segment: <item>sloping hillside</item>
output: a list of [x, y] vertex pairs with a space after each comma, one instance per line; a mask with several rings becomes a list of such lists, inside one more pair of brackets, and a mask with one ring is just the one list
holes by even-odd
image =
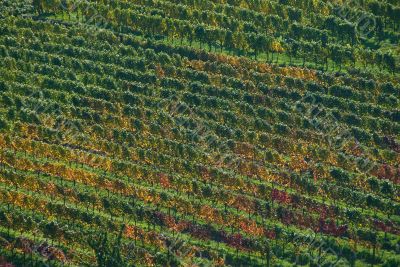
[[399, 266], [400, 262], [400, 111], [399, 38], [400, 6], [398, 1], [361, 1], [283, 0], [275, 1], [209, 0], [57, 1], [0, 0], [0, 244], [0, 265], [8, 263], [18, 266], [364, 266]]

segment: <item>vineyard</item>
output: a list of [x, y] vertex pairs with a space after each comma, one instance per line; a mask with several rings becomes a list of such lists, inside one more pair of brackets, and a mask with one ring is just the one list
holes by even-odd
[[396, 0], [133, 0], [0, 0], [0, 266], [288, 266], [400, 266], [400, 2]]

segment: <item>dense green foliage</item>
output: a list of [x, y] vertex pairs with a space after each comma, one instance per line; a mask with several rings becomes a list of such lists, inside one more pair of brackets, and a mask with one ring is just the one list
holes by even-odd
[[331, 1], [313, 0], [246, 1], [242, 0], [116, 0], [47, 0], [21, 1], [0, 0], [0, 244], [0, 265], [10, 262], [16, 266], [44, 266], [192, 266], [400, 266], [400, 146], [399, 3], [394, 0]]

